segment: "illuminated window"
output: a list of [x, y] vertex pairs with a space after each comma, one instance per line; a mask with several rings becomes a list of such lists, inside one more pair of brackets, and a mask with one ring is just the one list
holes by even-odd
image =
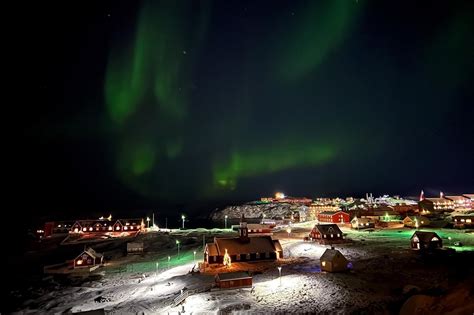
[[77, 265], [82, 265], [83, 261], [84, 260], [77, 260]]
[[94, 229], [91, 227], [90, 226], [89, 231], [92, 231]]
[[248, 252], [246, 255], [246, 259], [249, 260], [250, 260], [250, 255]]
[[473, 221], [470, 219], [466, 219], [466, 223], [471, 223]]
[[83, 228], [83, 231], [86, 231], [86, 228]]
[[465, 222], [465, 219], [461, 219], [461, 222]]
[[61, 225], [61, 224], [59, 224], [58, 226], [60, 229]]
[[331, 234], [330, 237], [333, 238], [333, 234]]
[[125, 225], [124, 230], [128, 230], [128, 227], [126, 226]]
[[79, 231], [78, 227], [77, 229], [76, 227], [74, 230], [75, 233], [78, 233]]
[[436, 237], [433, 237], [431, 241], [438, 241], [440, 240]]
[[324, 260], [322, 263], [322, 266], [325, 266], [326, 264], [326, 262]]
[[112, 226], [109, 226], [108, 229], [110, 231], [112, 231], [113, 230]]
[[117, 225], [116, 230], [120, 230], [120, 227], [118, 226]]
[[340, 234], [338, 232], [337, 237], [340, 237]]

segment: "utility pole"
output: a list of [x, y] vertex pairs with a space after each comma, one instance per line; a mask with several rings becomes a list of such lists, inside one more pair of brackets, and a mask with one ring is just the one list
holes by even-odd
[[165, 219], [165, 229], [167, 230], [168, 229], [167, 226], [167, 216]]

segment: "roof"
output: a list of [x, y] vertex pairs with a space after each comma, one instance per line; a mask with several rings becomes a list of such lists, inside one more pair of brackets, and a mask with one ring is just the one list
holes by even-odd
[[427, 232], [421, 231], [417, 231], [412, 235], [411, 239], [413, 239], [416, 235], [420, 241], [425, 242], [429, 242], [431, 241], [433, 237], [437, 237], [439, 239], [441, 238], [434, 232]]
[[472, 200], [474, 200], [474, 194], [464, 194], [462, 195]]
[[208, 254], [211, 256], [218, 256], [218, 250], [216, 246], [217, 245], [213, 243], [210, 243], [206, 244], [206, 245], [208, 249]]
[[341, 212], [345, 214], [348, 214], [342, 211], [322, 211], [324, 212], [320, 212], [320, 214], [327, 215], [333, 215], [338, 213], [342, 213]]
[[98, 253], [94, 250], [92, 248], [88, 248], [84, 250], [81, 254], [76, 257], [76, 259], [83, 255], [85, 253], [92, 257], [93, 258], [101, 258], [103, 255], [99, 253]]
[[445, 196], [445, 198], [453, 201], [465, 201], [469, 200], [469, 197], [458, 195], [452, 195], [448, 196]]
[[327, 261], [331, 261], [338, 255], [342, 255], [340, 256], [344, 257], [338, 250], [332, 249], [326, 249], [326, 250], [320, 258], [322, 260]]
[[321, 234], [328, 234], [332, 233], [335, 234], [339, 233], [342, 234], [342, 232], [337, 225], [338, 224], [316, 224], [314, 228], [318, 230]]
[[274, 252], [275, 248], [273, 240], [270, 236], [257, 236], [255, 237], [250, 237], [247, 242], [243, 242], [238, 238], [215, 238], [214, 243], [216, 244], [218, 252], [223, 254], [226, 248], [229, 255], [245, 254], [252, 253], [259, 253]]
[[276, 251], [280, 251], [283, 252], [282, 246], [281, 245], [279, 241], [280, 240], [273, 240], [274, 246]]
[[446, 202], [450, 202], [452, 201], [445, 198], [441, 198], [437, 197], [438, 198], [426, 198], [423, 200], [427, 200], [433, 202], [440, 202], [444, 203]]
[[217, 274], [218, 279], [221, 280], [234, 280], [238, 279], [253, 278], [246, 272], [241, 272], [242, 271], [238, 272], [220, 273]]

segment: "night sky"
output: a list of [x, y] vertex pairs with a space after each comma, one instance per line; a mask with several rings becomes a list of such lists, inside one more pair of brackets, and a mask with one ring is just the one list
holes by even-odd
[[65, 1], [68, 6], [41, 2], [30, 8], [23, 21], [29, 26], [21, 38], [29, 68], [22, 73], [23, 93], [33, 99], [22, 106], [21, 140], [14, 151], [18, 177], [13, 186], [21, 198], [18, 205], [44, 215], [58, 211], [92, 211], [153, 208], [252, 200], [281, 191], [293, 196], [362, 196], [365, 192], [416, 195], [423, 188], [427, 196], [439, 193], [473, 193], [474, 189], [474, 37], [474, 1], [213, 1]]

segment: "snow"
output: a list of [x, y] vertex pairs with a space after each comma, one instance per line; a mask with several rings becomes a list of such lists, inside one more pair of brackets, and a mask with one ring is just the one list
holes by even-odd
[[[102, 279], [85, 282], [77, 286], [68, 286], [53, 290], [36, 299], [25, 302], [22, 313], [55, 313], [84, 311], [104, 308], [111, 314], [160, 314], [165, 313], [176, 314], [184, 309], [186, 313], [200, 314], [237, 313], [294, 313], [301, 312], [342, 314], [358, 312], [371, 313], [381, 313], [394, 303], [400, 303], [402, 288], [406, 285], [416, 285], [424, 290], [435, 283], [444, 284], [446, 268], [437, 266], [431, 270], [420, 262], [420, 256], [409, 249], [409, 240], [414, 230], [403, 229], [399, 230], [355, 231], [345, 228], [341, 229], [352, 242], [334, 245], [353, 265], [351, 272], [336, 274], [321, 272], [318, 260], [328, 246], [302, 241], [302, 236], [308, 233], [311, 225], [294, 226], [290, 238], [284, 229], [273, 236], [280, 239], [286, 257], [280, 261], [256, 264], [232, 264], [232, 268], [257, 271], [253, 278], [254, 289], [219, 290], [192, 294], [181, 305], [173, 306], [171, 301], [185, 289], [205, 288], [214, 282], [214, 274], [192, 274], [188, 272], [194, 267], [192, 251], [197, 250], [202, 258], [202, 250], [195, 246], [184, 247], [178, 259], [175, 247], [163, 248], [158, 257], [135, 258], [144, 259], [126, 272], [118, 272], [112, 268], [105, 268], [105, 275]], [[435, 229], [448, 247], [458, 240], [464, 243], [464, 250], [474, 250], [474, 235], [459, 230]], [[229, 231], [196, 229], [185, 231], [174, 231], [172, 235], [184, 237], [197, 236], [197, 244], [202, 233], [220, 235]], [[282, 275], [280, 280], [277, 265], [282, 267]], [[168, 269], [167, 255], [173, 255]], [[396, 288], [400, 288], [400, 294], [392, 294]], [[154, 271], [157, 260], [159, 264], [158, 272]], [[95, 302], [99, 297], [103, 302]]]

